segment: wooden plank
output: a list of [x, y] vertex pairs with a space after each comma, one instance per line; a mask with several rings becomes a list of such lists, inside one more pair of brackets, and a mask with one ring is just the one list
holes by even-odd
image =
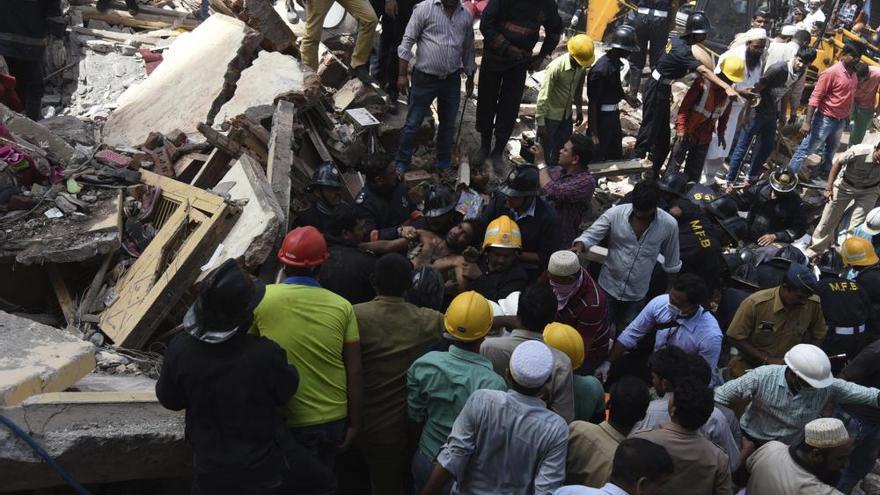
[[163, 195], [169, 195], [175, 200], [179, 202], [186, 200], [195, 208], [209, 212], [217, 210], [225, 204], [223, 198], [209, 192], [173, 179], [168, 178], [145, 170], [141, 170], [141, 181], [145, 184], [160, 187], [162, 191]]
[[204, 189], [209, 189], [215, 186], [218, 182], [229, 169], [233, 156], [222, 150], [217, 147], [209, 156], [207, 161], [196, 174], [190, 182], [191, 185]]
[[172, 27], [192, 30], [201, 23], [197, 20], [174, 16], [142, 13], [134, 16], [125, 11], [113, 11], [99, 12], [96, 7], [86, 6], [80, 7], [72, 7], [72, 10], [79, 12], [83, 19], [90, 20], [100, 20], [110, 24], [126, 26], [139, 29], [158, 29]]
[[47, 264], [46, 269], [60, 307], [68, 326], [76, 324], [76, 306], [69, 290], [56, 264]]
[[640, 159], [630, 159], [628, 160], [620, 160], [591, 163], [587, 166], [594, 177], [618, 176], [638, 174], [652, 169], [651, 162], [642, 163]]
[[281, 99], [277, 104], [273, 117], [273, 122], [269, 140], [269, 148], [267, 168], [267, 176], [269, 180], [274, 194], [282, 211], [283, 216], [281, 220], [282, 229], [281, 236], [285, 234], [289, 226], [289, 213], [291, 198], [291, 176], [293, 164], [293, 154], [292, 150], [294, 107], [292, 103]]
[[292, 55], [299, 58], [299, 54], [296, 44], [296, 37], [292, 30], [275, 9], [271, 0], [249, 0], [244, 3], [244, 12], [247, 24], [252, 28], [260, 32], [264, 37], [263, 45], [266, 49]]
[[120, 42], [124, 43], [129, 41], [133, 41], [143, 45], [148, 45], [155, 46], [162, 40], [159, 38], [150, 37], [137, 34], [122, 33], [113, 31], [74, 26], [71, 30], [78, 34], [101, 38], [107, 40]]

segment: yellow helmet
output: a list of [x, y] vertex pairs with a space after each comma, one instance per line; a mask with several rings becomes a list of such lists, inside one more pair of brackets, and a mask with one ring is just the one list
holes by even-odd
[[521, 232], [517, 224], [508, 216], [502, 215], [489, 223], [484, 236], [483, 249], [490, 247], [494, 247], [516, 249], [522, 249], [522, 241]]
[[454, 298], [447, 309], [444, 318], [445, 330], [453, 339], [468, 342], [480, 339], [486, 335], [492, 327], [493, 315], [489, 302], [481, 295], [474, 291], [468, 291], [460, 294]]
[[861, 267], [875, 265], [880, 259], [875, 252], [872, 244], [869, 240], [859, 237], [848, 237], [841, 247], [840, 252], [841, 257], [845, 265]]
[[745, 78], [746, 65], [744, 58], [737, 56], [728, 56], [721, 64], [721, 71], [731, 82], [736, 83], [742, 82]]
[[585, 359], [585, 350], [582, 336], [573, 327], [569, 325], [557, 322], [553, 322], [546, 326], [543, 333], [544, 342], [551, 347], [556, 349], [566, 354], [571, 359], [571, 366], [573, 370], [579, 369]]
[[569, 39], [567, 43], [567, 48], [569, 53], [578, 63], [582, 67], [587, 68], [591, 66], [595, 60], [594, 47], [594, 43], [591, 37], [585, 34], [578, 34]]

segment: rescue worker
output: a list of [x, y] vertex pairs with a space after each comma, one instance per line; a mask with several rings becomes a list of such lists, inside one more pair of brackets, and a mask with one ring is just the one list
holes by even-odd
[[[553, 51], [559, 42], [562, 30], [562, 23], [555, 0], [490, 0], [481, 16], [480, 29], [484, 39], [484, 51], [479, 70], [479, 86], [477, 102], [476, 128], [481, 137], [481, 144], [475, 162], [481, 165], [490, 154], [497, 169], [502, 163], [502, 154], [513, 131], [518, 114], [528, 71], [539, 70], [544, 61]], [[545, 31], [539, 54], [533, 56], [533, 50], [539, 39], [541, 27]], [[493, 132], [496, 143], [492, 149]]]
[[[628, 25], [621, 25], [614, 30], [607, 46], [607, 51], [591, 67], [587, 76], [588, 114], [588, 130], [594, 146], [594, 161], [621, 159], [623, 155], [622, 146], [622, 133], [619, 106], [620, 101], [625, 99], [630, 106], [636, 109], [640, 104], [634, 93], [626, 94], [623, 89], [621, 79], [622, 64], [621, 60], [640, 50], [634, 28]], [[635, 69], [631, 65], [630, 74]]]
[[301, 379], [299, 391], [283, 408], [289, 432], [328, 470], [333, 470], [337, 453], [351, 445], [361, 427], [363, 401], [361, 355], [357, 322], [351, 304], [341, 297], [321, 287], [315, 276], [329, 256], [324, 238], [313, 226], [295, 228], [285, 236], [278, 256], [287, 277], [282, 283], [267, 286], [265, 296], [255, 310], [252, 332], [276, 342], [285, 350], [289, 362], [298, 368]]
[[371, 278], [377, 258], [374, 253], [358, 248], [364, 237], [364, 220], [359, 210], [348, 204], [342, 204], [334, 208], [328, 220], [324, 236], [328, 246], [329, 258], [322, 267], [319, 276], [319, 281], [323, 287], [343, 297], [353, 305], [369, 301], [376, 297]]
[[[444, 337], [448, 342], [448, 352], [429, 352], [415, 361], [407, 372], [407, 399], [409, 419], [418, 426], [419, 436], [418, 446], [412, 460], [412, 470], [415, 493], [420, 494], [431, 473], [433, 461], [446, 441], [457, 417], [468, 399], [476, 390], [483, 389], [504, 391], [508, 389], [505, 380], [493, 370], [491, 361], [479, 354], [480, 347], [492, 326], [492, 310], [487, 300], [471, 290], [458, 295], [450, 304], [443, 318]], [[447, 495], [452, 488], [449, 482], [440, 492]]]
[[827, 201], [822, 216], [812, 236], [812, 243], [807, 252], [808, 256], [815, 257], [826, 249], [834, 242], [840, 222], [852, 202], [853, 206], [847, 231], [852, 231], [863, 223], [868, 213], [875, 205], [880, 197], [880, 141], [875, 144], [861, 144], [853, 146], [834, 159], [823, 194]]
[[456, 198], [453, 192], [446, 185], [430, 185], [425, 195], [423, 213], [426, 229], [440, 237], [444, 238], [452, 228], [460, 223], [462, 216], [456, 209]]
[[312, 195], [313, 199], [309, 208], [302, 212], [297, 214], [293, 223], [294, 227], [298, 227], [311, 225], [324, 233], [327, 226], [328, 219], [333, 209], [342, 203], [343, 184], [339, 170], [332, 162], [323, 162], [315, 171], [305, 191]]
[[491, 301], [496, 301], [506, 298], [509, 294], [523, 290], [529, 282], [528, 272], [518, 260], [518, 254], [522, 247], [521, 233], [517, 224], [507, 216], [502, 216], [493, 220], [487, 227], [482, 247], [483, 253], [478, 264], [481, 274], [470, 282], [468, 287]]
[[317, 466], [292, 440], [285, 430], [283, 416], [279, 410], [294, 396], [299, 384], [297, 369], [287, 361], [284, 352], [276, 343], [247, 333], [253, 319], [253, 310], [264, 296], [265, 288], [262, 284], [253, 282], [234, 260], [228, 260], [208, 275], [200, 285], [197, 300], [187, 311], [183, 324], [185, 331], [174, 338], [166, 351], [156, 389], [156, 396], [164, 407], [177, 411], [186, 409], [186, 438], [193, 451], [192, 494], [261, 494], [308, 488], [301, 484], [291, 485], [293, 474], [308, 474], [318, 487], [320, 477], [326, 483], [332, 480], [332, 473]]
[[394, 163], [381, 154], [368, 157], [362, 170], [365, 180], [365, 184], [355, 199], [355, 205], [363, 214], [365, 221], [365, 241], [391, 240], [403, 237], [413, 240], [417, 235], [415, 229], [425, 225], [415, 203], [410, 197], [405, 184], [398, 176]]
[[643, 158], [650, 153], [653, 164], [653, 174], [657, 176], [669, 153], [670, 133], [669, 125], [671, 109], [671, 84], [692, 71], [696, 71], [711, 82], [722, 87], [728, 96], [736, 98], [739, 94], [732, 87], [722, 80], [710, 69], [699, 62], [692, 54], [692, 45], [703, 42], [711, 28], [708, 18], [701, 12], [693, 12], [688, 18], [685, 31], [682, 36], [673, 38], [667, 45], [666, 52], [658, 61], [646, 86], [644, 94], [643, 119], [638, 134], [635, 150], [638, 157]]
[[[550, 62], [545, 70], [545, 75], [538, 94], [535, 117], [537, 124], [537, 138], [546, 150], [546, 164], [550, 167], [558, 166], [559, 150], [572, 134], [573, 126], [579, 126], [583, 121], [583, 89], [586, 73], [595, 60], [593, 40], [585, 34], [577, 34], [567, 41], [567, 52]], [[572, 103], [576, 110], [576, 121], [572, 122]]]
[[820, 345], [826, 337], [827, 328], [819, 299], [815, 296], [816, 279], [811, 269], [802, 264], [792, 263], [786, 273], [784, 281], [779, 287], [761, 290], [750, 295], [741, 303], [726, 333], [729, 341], [740, 352], [731, 358], [728, 367], [729, 378], [739, 378], [749, 369], [768, 364], [784, 364], [782, 359], [786, 352], [797, 344], [803, 343]]
[[[598, 425], [605, 419], [605, 401], [603, 385], [598, 379], [590, 374], [583, 375], [573, 374], [574, 421], [588, 421]], [[585, 347], [584, 340], [575, 328], [563, 323], [554, 322], [547, 325], [543, 332], [544, 341], [547, 345], [564, 353], [568, 356], [572, 364], [572, 369], [577, 370], [583, 365], [585, 357]]]
[[845, 267], [853, 272], [847, 277], [857, 282], [868, 295], [872, 305], [872, 315], [876, 316], [880, 315], [880, 261], [870, 241], [857, 237], [850, 237], [843, 242], [840, 251], [841, 257]]
[[871, 300], [867, 293], [859, 287], [857, 282], [847, 280], [841, 276], [843, 264], [837, 252], [832, 249], [824, 252], [818, 265], [820, 274], [817, 291], [828, 329], [828, 335], [821, 347], [832, 359], [832, 372], [836, 375], [841, 371], [848, 361], [852, 360], [872, 339], [874, 329], [869, 327], [870, 320], [873, 318]]
[[749, 240], [765, 247], [775, 242], [790, 243], [800, 238], [806, 233], [807, 223], [805, 208], [800, 197], [795, 191], [798, 184], [797, 176], [787, 167], [781, 165], [765, 180], [757, 183], [743, 192], [738, 198], [739, 209], [748, 211]]
[[668, 40], [670, 31], [675, 27], [675, 20], [679, 4], [678, 0], [638, 0], [637, 5], [637, 10], [631, 12], [626, 23], [632, 26], [639, 49], [631, 52], [629, 59], [630, 63], [629, 76], [629, 93], [631, 98], [636, 98], [640, 87], [643, 70], [650, 55], [650, 69], [656, 69], [665, 49], [668, 50]]
[[[717, 131], [720, 140], [724, 144], [724, 136], [731, 107], [731, 99], [722, 87], [709, 83], [705, 78], [699, 77], [691, 86], [680, 105], [675, 123], [675, 140], [667, 173], [678, 168], [680, 164], [684, 164], [684, 172], [690, 181], [699, 181], [712, 137]], [[738, 57], [728, 57], [721, 65], [720, 79], [729, 85], [743, 81], [745, 70], [745, 61]]]
[[550, 255], [561, 246], [561, 227], [559, 218], [555, 209], [538, 195], [539, 185], [539, 169], [529, 164], [513, 168], [490, 202], [483, 214], [483, 218], [486, 223], [502, 215], [510, 216], [519, 226], [522, 237], [522, 249], [518, 256], [519, 260], [528, 268], [531, 277], [535, 277], [546, 268]]
[[0, 57], [4, 57], [10, 73], [16, 80], [16, 91], [25, 108], [26, 116], [35, 121], [42, 119], [42, 99], [44, 92], [43, 60], [48, 36], [50, 32], [57, 37], [62, 37], [65, 33], [67, 22], [62, 16], [61, 0], [1, 0], [0, 11], [4, 13], [0, 18]]

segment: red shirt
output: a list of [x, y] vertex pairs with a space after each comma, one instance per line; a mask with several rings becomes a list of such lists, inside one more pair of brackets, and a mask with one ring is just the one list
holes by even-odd
[[677, 115], [675, 125], [676, 133], [680, 133], [694, 141], [700, 144], [709, 144], [717, 126], [719, 135], [724, 135], [730, 112], [730, 98], [726, 93], [724, 89], [700, 77], [695, 81], [686, 94], [682, 102]]
[[[600, 362], [606, 359], [608, 354], [609, 334], [605, 292], [584, 269], [584, 279], [580, 290], [570, 298], [566, 306], [557, 312], [557, 321], [572, 326], [580, 333], [585, 343], [585, 354], [588, 359], [596, 359]], [[591, 339], [593, 344], [586, 345]]]
[[818, 112], [826, 116], [837, 119], [843, 119], [848, 117], [852, 108], [853, 101], [858, 81], [855, 71], [848, 71], [841, 61], [820, 74], [809, 101], [809, 105], [816, 108]]
[[857, 84], [857, 88], [855, 92], [854, 101], [855, 105], [859, 108], [874, 108], [876, 103], [877, 91], [880, 84], [880, 67], [870, 66], [868, 78], [864, 81]]

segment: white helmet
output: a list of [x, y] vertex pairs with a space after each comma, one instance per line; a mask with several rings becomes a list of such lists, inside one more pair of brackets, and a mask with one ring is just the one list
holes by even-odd
[[867, 232], [872, 235], [880, 234], [880, 207], [876, 207], [867, 214], [863, 229]]
[[788, 351], [784, 357], [784, 361], [791, 370], [810, 385], [815, 388], [824, 388], [829, 386], [833, 383], [834, 379], [832, 375], [830, 361], [826, 354], [819, 347], [808, 344], [797, 344]]

